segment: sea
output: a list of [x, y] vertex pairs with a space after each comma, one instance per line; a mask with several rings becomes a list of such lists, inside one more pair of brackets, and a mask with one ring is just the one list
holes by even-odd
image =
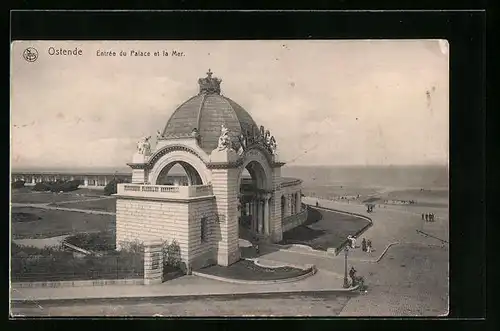
[[[448, 189], [448, 166], [431, 165], [419, 166], [414, 165], [408, 166], [302, 166], [295, 165], [291, 166], [285, 165], [282, 169], [282, 176], [287, 177], [293, 177], [302, 179], [304, 187], [325, 186], [332, 186], [388, 188], [403, 189], [413, 188], [434, 189]], [[66, 173], [75, 172], [100, 173], [131, 173], [130, 169], [122, 167], [110, 168], [53, 168], [43, 167], [45, 168], [17, 169], [12, 169], [12, 171], [45, 171]]]
[[321, 186], [342, 186], [351, 187], [409, 189], [409, 188], [428, 189], [437, 189], [444, 190], [448, 189], [448, 166], [429, 166], [424, 166], [286, 166], [282, 168], [282, 176], [287, 177], [294, 177], [302, 179], [304, 187]]

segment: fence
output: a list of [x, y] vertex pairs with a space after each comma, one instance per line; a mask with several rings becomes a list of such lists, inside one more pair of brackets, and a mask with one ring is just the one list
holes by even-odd
[[31, 281], [49, 281], [111, 279], [119, 279], [142, 278], [144, 274], [144, 258], [143, 254], [133, 254], [129, 253], [115, 256], [93, 256], [75, 257], [71, 254], [58, 254], [51, 256], [30, 256], [25, 258], [13, 257], [11, 260], [11, 275], [12, 281], [24, 282]]

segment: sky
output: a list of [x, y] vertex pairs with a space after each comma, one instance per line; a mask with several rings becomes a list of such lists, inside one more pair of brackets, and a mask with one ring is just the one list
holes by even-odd
[[[11, 168], [76, 168], [105, 167], [126, 168], [136, 150], [136, 142], [145, 135], [156, 136], [156, 131], [164, 128], [170, 116], [177, 107], [199, 91], [197, 80], [205, 76], [208, 69], [222, 80], [221, 93], [237, 102], [249, 112], [258, 125], [264, 125], [276, 137], [280, 158], [289, 165], [446, 165], [448, 161], [449, 81], [449, 51], [447, 42], [435, 40], [333, 40], [279, 41], [164, 41], [134, 42], [112, 41], [17, 41], [11, 47]], [[80, 56], [49, 55], [53, 49], [81, 49]], [[27, 62], [22, 55], [27, 46], [39, 51], [35, 62]], [[117, 56], [97, 56], [97, 51], [115, 51]], [[150, 56], [131, 56], [131, 50], [149, 52]], [[172, 56], [173, 50], [182, 52], [182, 56]], [[120, 51], [126, 52], [128, 56], [119, 56]], [[153, 56], [159, 50], [161, 56]], [[165, 50], [170, 56], [162, 56]]]

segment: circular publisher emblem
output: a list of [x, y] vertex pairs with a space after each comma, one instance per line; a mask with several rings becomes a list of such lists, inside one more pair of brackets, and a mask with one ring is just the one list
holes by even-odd
[[24, 59], [29, 62], [34, 62], [37, 60], [38, 56], [38, 52], [35, 48], [31, 47], [28, 47], [28, 48], [24, 50], [23, 55]]

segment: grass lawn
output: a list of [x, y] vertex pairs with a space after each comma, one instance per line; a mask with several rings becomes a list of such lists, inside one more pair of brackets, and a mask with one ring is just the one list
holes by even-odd
[[[100, 215], [54, 210], [49, 210], [25, 207], [13, 207], [12, 214], [11, 232], [14, 239], [42, 238], [46, 238], [69, 234], [74, 234], [82, 232], [92, 232], [114, 230], [115, 226], [115, 216], [111, 215]], [[24, 220], [28, 219], [28, 215], [34, 215], [29, 217], [32, 221], [15, 221], [18, 220]]]
[[227, 267], [216, 265], [207, 267], [200, 270], [201, 272], [212, 275], [227, 278], [243, 280], [277, 280], [295, 277], [306, 274], [310, 270], [304, 270], [290, 267], [270, 268], [266, 268], [258, 266], [252, 261], [243, 259]]
[[11, 245], [12, 259], [12, 266], [11, 273], [13, 281], [50, 281], [73, 280], [108, 279], [142, 278], [144, 267], [143, 254], [132, 252], [121, 252], [111, 251], [103, 256], [93, 256], [75, 257], [72, 252], [66, 251], [47, 249], [39, 249], [32, 247], [24, 247], [13, 244]]
[[52, 205], [67, 208], [83, 209], [90, 210], [102, 211], [111, 212], [116, 212], [116, 198], [106, 198], [101, 200], [83, 201], [79, 202], [63, 203], [60, 204], [56, 203], [50, 205]]
[[42, 192], [38, 192], [26, 191], [26, 187], [25, 188], [12, 190], [11, 202], [16, 203], [54, 203], [66, 201], [79, 200], [85, 200], [94, 198], [104, 194], [100, 191], [95, 191], [91, 192], [90, 190], [80, 189], [75, 191], [62, 193]]
[[302, 225], [283, 233], [283, 239], [279, 244], [301, 244], [309, 246], [315, 249], [325, 251], [329, 248], [337, 248], [341, 246], [349, 235], [355, 235], [370, 224], [368, 220], [340, 213], [312, 208], [310, 207], [308, 213], [308, 220]]

